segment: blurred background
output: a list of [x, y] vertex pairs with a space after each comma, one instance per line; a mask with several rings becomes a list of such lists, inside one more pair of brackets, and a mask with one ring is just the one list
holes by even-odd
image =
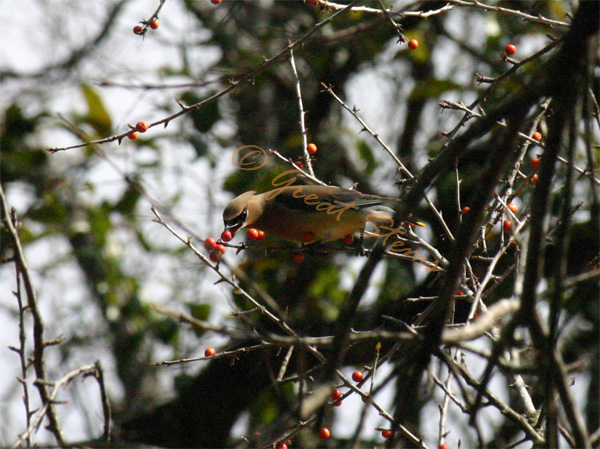
[[[139, 121], [155, 122], [181, 110], [175, 99], [189, 105], [217, 94], [279, 52], [340, 9], [301, 1], [241, 0], [214, 4], [207, 0], [166, 0], [159, 14], [160, 27], [137, 36], [132, 29], [155, 14], [159, 1], [0, 0], [3, 35], [0, 47], [0, 176], [9, 206], [16, 209], [23, 244], [48, 339], [63, 338], [63, 343], [45, 349], [48, 378], [55, 380], [79, 366], [101, 361], [118, 440], [170, 447], [252, 447], [254, 431], [266, 437], [259, 445], [273, 443], [297, 422], [294, 409], [303, 391], [298, 382], [274, 382], [286, 350], [269, 347], [239, 357], [155, 367], [150, 362], [202, 356], [207, 346], [222, 351], [250, 346], [258, 334], [281, 331], [258, 313], [235, 317], [231, 313], [252, 307], [160, 224], [153, 222], [152, 205], [160, 207], [166, 222], [185, 225], [181, 234], [218, 238], [222, 230], [222, 209], [233, 197], [247, 190], [267, 191], [274, 176], [291, 167], [273, 156], [260, 171], [240, 171], [231, 157], [242, 144], [275, 150], [297, 162], [303, 159], [303, 143], [296, 86], [301, 86], [308, 140], [319, 147], [313, 161], [315, 175], [326, 183], [380, 195], [402, 197], [409, 183], [371, 134], [322, 87], [325, 83], [357, 113], [413, 174], [419, 173], [447, 142], [443, 134], [457, 126], [464, 113], [438, 107], [441, 100], [471, 105], [490, 84], [476, 82], [476, 74], [495, 79], [513, 66], [504, 53], [507, 43], [517, 46], [516, 60], [526, 59], [565, 34], [569, 28], [463, 5], [424, 17], [419, 15], [393, 16], [397, 29], [375, 1], [356, 4], [368, 9], [344, 13], [318, 29], [294, 50], [298, 81], [285, 55], [226, 95], [131, 140], [51, 152], [44, 150], [122, 134]], [[349, 251], [308, 255], [303, 263], [293, 262], [293, 251], [229, 251], [224, 256], [253, 282], [239, 281], [247, 289], [261, 288], [276, 301], [290, 325], [302, 336], [329, 336], [366, 260]], [[592, 278], [565, 293], [561, 300], [561, 346], [566, 362], [577, 365], [572, 371], [574, 399], [591, 432], [598, 428], [598, 279]], [[356, 316], [358, 330], [374, 330], [385, 324], [384, 314], [411, 324], [428, 303], [404, 299], [436, 296], [441, 276], [410, 260], [385, 258], [374, 270]], [[14, 292], [17, 287], [10, 240], [4, 228], [1, 241], [0, 292], [0, 446], [11, 446], [27, 427], [18, 354], [7, 347], [19, 345], [19, 314]], [[316, 440], [314, 426], [295, 435], [291, 446], [370, 447], [385, 441], [376, 429], [390, 424], [354, 394], [339, 408], [319, 412], [315, 425], [331, 427], [333, 436], [327, 443]], [[440, 175], [427, 193], [453, 232], [462, 221], [461, 210], [478, 191], [493, 133], [471, 142], [457, 166]], [[598, 268], [598, 185], [576, 173], [571, 203], [574, 207], [567, 258], [570, 277]], [[60, 394], [56, 412], [69, 442], [94, 440], [102, 436], [104, 417], [97, 383], [79, 378]], [[519, 426], [492, 407], [480, 413], [478, 438], [457, 406], [449, 405], [446, 442], [452, 447], [504, 447], [525, 437]], [[439, 445], [439, 408], [445, 395], [429, 381], [416, 396], [407, 419], [413, 432], [432, 448]], [[569, 1], [489, 2], [529, 16], [568, 23], [575, 8]], [[501, 83], [481, 106], [490, 108], [528, 84], [553, 51], [534, 58]], [[575, 165], [584, 168], [598, 158], [598, 116], [576, 122]], [[428, 226], [417, 234], [447, 259], [452, 247], [441, 222], [423, 200], [411, 213]], [[516, 250], [499, 262], [495, 284], [483, 297], [488, 305], [514, 294]], [[247, 340], [194, 329], [152, 310], [154, 304], [245, 333]], [[396, 385], [401, 382], [392, 360], [377, 370], [377, 400], [388, 410], [394, 410]], [[342, 370], [347, 375], [373, 362], [374, 342], [351, 351]], [[494, 375], [488, 387], [520, 412], [510, 375]], [[485, 238], [490, 256], [503, 246], [502, 220], [491, 214]], [[556, 226], [567, 165], [557, 165], [549, 222]], [[396, 11], [439, 11], [447, 2], [384, 2]], [[532, 179], [531, 161], [544, 151], [534, 141], [524, 153], [518, 179]], [[522, 220], [530, 213], [533, 187], [525, 183], [515, 200]], [[287, 375], [311, 369], [316, 362], [297, 349]], [[545, 117], [534, 123], [539, 107], [522, 124], [521, 132], [547, 131]], [[464, 361], [478, 379], [485, 367], [485, 360], [468, 352]], [[27, 376], [32, 411], [40, 406], [32, 369]], [[40, 445], [52, 444], [53, 436], [41, 428], [33, 440]], [[588, 86], [598, 99], [598, 60]], [[25, 314], [26, 350], [31, 353], [31, 318]], [[464, 323], [471, 304], [458, 302], [456, 313]], [[543, 395], [531, 378], [532, 396], [539, 410]], [[443, 381], [448, 376], [437, 359], [430, 367]], [[553, 265], [553, 242], [547, 241], [547, 268]], [[420, 255], [433, 262], [437, 253], [419, 246]], [[417, 50], [410, 50], [400, 36], [420, 42]], [[491, 341], [481, 341], [480, 350], [491, 351]], [[469, 281], [460, 293], [472, 299]], [[283, 242], [268, 238], [264, 245], [283, 246]], [[584, 142], [592, 142], [592, 160]], [[413, 447], [405, 439], [397, 447]]]

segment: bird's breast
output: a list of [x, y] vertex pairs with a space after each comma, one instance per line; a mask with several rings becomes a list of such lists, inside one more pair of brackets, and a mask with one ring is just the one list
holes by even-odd
[[314, 238], [309, 242], [327, 242], [342, 239], [363, 229], [366, 221], [366, 214], [359, 210], [339, 210], [322, 203], [318, 210], [316, 205], [314, 212], [307, 212], [292, 210], [276, 204], [269, 205], [266, 211], [261, 216], [248, 226], [262, 230], [268, 234], [275, 235], [289, 241], [300, 243], [307, 243], [307, 235]]

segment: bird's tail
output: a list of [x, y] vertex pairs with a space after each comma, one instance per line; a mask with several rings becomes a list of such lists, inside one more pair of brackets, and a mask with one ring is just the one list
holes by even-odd
[[[367, 217], [367, 222], [368, 222], [380, 225], [381, 224], [386, 225], [392, 227], [394, 226], [394, 221], [392, 217], [396, 213], [393, 209], [386, 206], [381, 205], [377, 205], [367, 209], [368, 214]], [[414, 220], [410, 218], [407, 218], [402, 221], [409, 223], [422, 227], [427, 227], [424, 223]]]

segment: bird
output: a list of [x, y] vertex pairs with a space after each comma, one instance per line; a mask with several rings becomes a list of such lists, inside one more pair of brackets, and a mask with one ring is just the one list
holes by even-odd
[[295, 243], [331, 242], [364, 230], [367, 222], [375, 226], [385, 223], [388, 227], [393, 225], [393, 209], [381, 205], [386, 202], [401, 201], [396, 198], [388, 198], [365, 194], [358, 191], [333, 186], [313, 185], [288, 185], [258, 194], [254, 191], [245, 192], [232, 200], [225, 208], [223, 214], [225, 229], [233, 234], [243, 228], [253, 228]]

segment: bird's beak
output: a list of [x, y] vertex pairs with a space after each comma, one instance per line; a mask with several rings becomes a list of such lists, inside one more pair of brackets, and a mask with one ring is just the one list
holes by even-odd
[[231, 231], [232, 234], [234, 234], [243, 226], [240, 224], [225, 224], [224, 231], [228, 230]]

